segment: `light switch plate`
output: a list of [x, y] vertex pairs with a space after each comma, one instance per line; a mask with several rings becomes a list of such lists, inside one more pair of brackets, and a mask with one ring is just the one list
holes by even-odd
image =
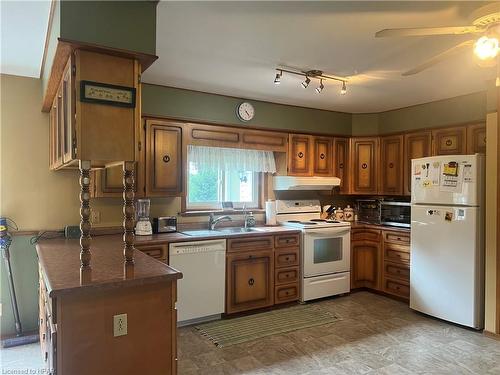
[[113, 317], [113, 321], [114, 337], [123, 336], [123, 335], [127, 335], [127, 314], [120, 314], [118, 315], [114, 315]]

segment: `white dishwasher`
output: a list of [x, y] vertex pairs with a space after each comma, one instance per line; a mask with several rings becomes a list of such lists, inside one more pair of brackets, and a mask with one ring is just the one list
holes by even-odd
[[225, 269], [226, 239], [221, 239], [173, 243], [169, 245], [169, 265], [182, 272], [183, 278], [178, 280], [177, 295], [177, 314], [179, 326], [191, 324], [202, 321], [218, 319], [225, 309]]

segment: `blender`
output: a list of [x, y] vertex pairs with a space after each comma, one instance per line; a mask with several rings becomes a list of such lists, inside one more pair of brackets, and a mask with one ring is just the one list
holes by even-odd
[[135, 235], [152, 235], [152, 228], [151, 223], [149, 219], [150, 207], [150, 199], [138, 199], [136, 204], [137, 220], [135, 228]]

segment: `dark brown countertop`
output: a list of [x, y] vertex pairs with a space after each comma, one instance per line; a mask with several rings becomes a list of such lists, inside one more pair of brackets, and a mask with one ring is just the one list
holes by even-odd
[[352, 222], [351, 224], [351, 228], [354, 229], [375, 229], [389, 231], [397, 231], [410, 233], [410, 228], [399, 227], [389, 226], [385, 225], [371, 224], [360, 222]]
[[80, 270], [80, 246], [78, 240], [56, 239], [40, 241], [36, 246], [40, 264], [43, 270], [46, 286], [51, 297], [77, 291], [78, 292], [135, 286], [178, 279], [182, 278], [182, 273], [137, 250], [133, 253], [135, 262], [133, 266], [125, 266], [123, 259], [123, 241], [121, 235], [107, 235], [94, 237], [91, 243], [91, 251], [92, 255], [91, 268], [83, 271]]
[[[122, 235], [118, 234], [98, 235], [92, 237], [91, 246], [92, 257], [90, 270], [80, 271], [80, 246], [78, 240], [59, 239], [45, 240], [39, 242], [36, 247], [40, 263], [44, 273], [46, 286], [50, 297], [72, 292], [133, 286], [182, 278], [182, 274], [174, 269], [138, 250], [134, 252], [134, 266], [125, 266], [123, 260], [123, 244]], [[278, 226], [271, 226], [267, 227], [261, 227], [256, 231], [233, 234], [222, 233], [218, 235], [202, 236], [189, 236], [179, 232], [171, 233], [155, 234], [148, 236], [135, 236], [135, 246], [163, 243], [167, 243], [187, 241], [195, 241], [220, 238], [249, 237], [287, 233], [296, 233], [301, 232], [296, 229]]]
[[243, 237], [250, 237], [268, 235], [292, 233], [300, 233], [299, 229], [281, 226], [261, 226], [257, 230], [249, 232], [233, 233], [234, 234], [221, 233], [217, 235], [203, 236], [194, 236], [186, 235], [180, 232], [155, 234], [146, 236], [135, 236], [135, 243], [137, 246], [149, 244], [168, 243], [176, 242], [195, 241], [224, 238]]

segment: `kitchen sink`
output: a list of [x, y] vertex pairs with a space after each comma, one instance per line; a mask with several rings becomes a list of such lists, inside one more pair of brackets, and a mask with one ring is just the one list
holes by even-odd
[[258, 231], [260, 230], [257, 228], [252, 228], [234, 227], [228, 227], [224, 228], [216, 229], [214, 231], [228, 234], [239, 233], [244, 233]]
[[225, 227], [212, 230], [187, 230], [180, 233], [190, 236], [218, 236], [222, 235], [235, 234], [253, 232], [260, 231], [260, 229], [256, 228], [231, 227], [230, 227]]

